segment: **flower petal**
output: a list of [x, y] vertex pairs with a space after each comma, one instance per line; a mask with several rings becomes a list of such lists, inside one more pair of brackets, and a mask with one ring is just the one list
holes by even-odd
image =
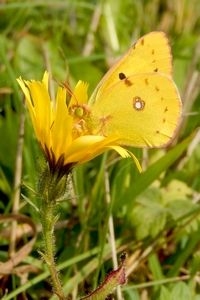
[[88, 88], [88, 84], [82, 81], [78, 81], [78, 82], [75, 87], [69, 104], [69, 107], [75, 104], [83, 104], [88, 102], [88, 96], [87, 92]]
[[63, 154], [66, 152], [72, 141], [72, 122], [73, 120], [71, 116], [69, 115], [68, 110], [66, 103], [66, 89], [64, 88], [59, 87], [57, 93], [56, 102], [56, 106], [53, 112], [54, 114], [54, 119], [53, 123], [51, 127], [51, 133], [52, 149], [57, 159]]
[[115, 138], [105, 138], [104, 136], [92, 135], [84, 135], [86, 136], [81, 136], [73, 141], [71, 145], [66, 154], [66, 161], [69, 162], [77, 162], [81, 163], [90, 160], [100, 154], [107, 150], [109, 146], [114, 145]]

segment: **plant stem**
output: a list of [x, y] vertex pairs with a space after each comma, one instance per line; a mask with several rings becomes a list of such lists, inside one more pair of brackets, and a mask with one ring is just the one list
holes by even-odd
[[43, 232], [44, 244], [44, 252], [43, 257], [49, 269], [51, 276], [52, 284], [54, 293], [57, 295], [60, 300], [64, 300], [65, 298], [61, 283], [59, 277], [58, 272], [56, 268], [55, 257], [55, 241], [54, 228], [56, 220], [55, 209], [56, 205], [56, 201], [48, 201], [47, 199], [43, 199], [41, 214], [41, 220]]
[[[117, 252], [116, 248], [115, 239], [114, 225], [112, 213], [109, 216], [108, 222], [109, 238], [109, 242], [111, 246], [111, 250], [112, 256], [113, 265], [114, 269], [117, 269], [118, 267], [117, 256]], [[110, 189], [108, 173], [107, 168], [105, 171], [105, 184], [106, 196], [106, 200], [108, 205], [111, 205], [111, 200]], [[117, 300], [123, 300], [123, 297], [120, 285], [117, 285], [116, 290], [116, 294]]]
[[[14, 184], [13, 189], [14, 191], [12, 200], [13, 202], [12, 212], [15, 214], [19, 212], [20, 206], [20, 194], [21, 190], [22, 170], [22, 161], [23, 153], [24, 133], [24, 129], [25, 115], [23, 110], [22, 109], [20, 116], [20, 124], [19, 128], [18, 139], [16, 157], [15, 165]], [[12, 258], [14, 256], [16, 249], [15, 250], [16, 246], [17, 234], [16, 236], [17, 230], [17, 223], [18, 222], [14, 221], [12, 222], [10, 238], [9, 251], [9, 256]]]

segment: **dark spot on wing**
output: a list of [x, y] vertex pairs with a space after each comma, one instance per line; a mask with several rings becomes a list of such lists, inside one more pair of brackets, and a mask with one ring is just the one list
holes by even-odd
[[158, 68], [156, 68], [152, 71], [157, 72], [158, 72]]
[[119, 79], [122, 80], [126, 78], [126, 75], [124, 73], [120, 72], [119, 75]]
[[134, 84], [127, 78], [126, 77], [124, 81], [127, 86], [132, 86]]
[[119, 78], [120, 80], [124, 80], [124, 82], [127, 86], [131, 86], [133, 84], [126, 76], [123, 72], [120, 72], [119, 74]]
[[168, 107], [166, 105], [164, 112], [168, 112]]

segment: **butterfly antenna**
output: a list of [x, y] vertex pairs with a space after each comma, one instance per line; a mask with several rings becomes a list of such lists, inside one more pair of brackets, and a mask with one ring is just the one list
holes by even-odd
[[75, 95], [71, 89], [68, 82], [63, 82], [62, 81], [61, 86], [67, 90], [69, 96], [74, 97], [77, 103], [78, 103], [78, 101]]

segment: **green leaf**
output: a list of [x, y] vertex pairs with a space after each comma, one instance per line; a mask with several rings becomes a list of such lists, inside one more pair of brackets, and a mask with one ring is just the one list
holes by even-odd
[[162, 271], [162, 269], [158, 258], [156, 254], [153, 254], [149, 256], [148, 260], [150, 268], [151, 272], [152, 271], [154, 281], [155, 280], [159, 280], [164, 278]]
[[107, 296], [112, 293], [113, 289], [117, 287], [118, 285], [122, 285], [126, 283], [127, 277], [126, 279], [125, 268], [124, 262], [125, 264], [125, 258], [124, 258], [119, 268], [110, 272], [106, 277], [102, 284], [96, 289], [88, 295], [80, 299], [83, 300], [102, 300], [106, 299]]
[[175, 284], [172, 290], [172, 300], [192, 300], [192, 297], [191, 292], [188, 286], [185, 282], [180, 282], [176, 284]]
[[[162, 203], [160, 198], [161, 194], [159, 190], [155, 188], [147, 189], [143, 194], [138, 197], [137, 202], [132, 210], [127, 215], [128, 220], [132, 226], [134, 226], [135, 233], [137, 238], [141, 239], [145, 238], [149, 236], [154, 237], [163, 229], [166, 223], [167, 219], [167, 210]], [[145, 225], [143, 224], [145, 219]]]
[[[187, 148], [193, 137], [193, 135], [191, 135], [184, 140], [166, 153], [166, 155], [165, 155], [153, 164], [144, 172], [140, 174], [138, 174], [138, 178], [133, 182], [129, 188], [131, 189], [132, 199], [133, 199], [146, 189], [154, 180], [158, 178], [160, 174], [168, 169], [183, 153]], [[128, 211], [129, 210], [131, 210], [134, 204], [134, 201], [133, 201], [129, 203]], [[126, 203], [126, 199], [124, 199], [124, 204]]]
[[137, 290], [127, 290], [124, 292], [125, 298], [127, 300], [140, 300], [140, 298], [139, 294]]
[[[169, 290], [164, 286], [161, 286], [160, 291], [160, 296], [159, 294], [158, 300], [171, 300], [171, 294]], [[179, 298], [175, 299], [178, 300], [178, 299]]]

